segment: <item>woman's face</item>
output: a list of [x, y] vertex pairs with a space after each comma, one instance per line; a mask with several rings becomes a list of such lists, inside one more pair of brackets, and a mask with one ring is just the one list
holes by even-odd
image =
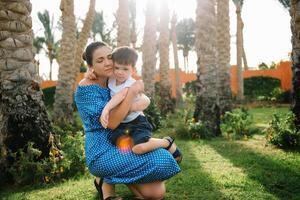
[[94, 69], [94, 74], [98, 77], [108, 77], [112, 76], [113, 72], [113, 63], [111, 57], [111, 52], [112, 50], [108, 47], [104, 46], [97, 49], [93, 52], [93, 62], [92, 60], [93, 66], [92, 64], [91, 68]]

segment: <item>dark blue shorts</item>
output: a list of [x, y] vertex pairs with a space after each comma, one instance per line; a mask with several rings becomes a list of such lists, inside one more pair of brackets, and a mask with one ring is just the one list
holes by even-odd
[[136, 145], [142, 143], [148, 142], [151, 137], [152, 133], [152, 127], [150, 123], [148, 121], [145, 116], [141, 115], [140, 115], [135, 119], [127, 123], [122, 123], [114, 130], [113, 131], [111, 138], [111, 140], [112, 144], [116, 145], [117, 139], [122, 136], [124, 135], [128, 135], [132, 137], [135, 146]]

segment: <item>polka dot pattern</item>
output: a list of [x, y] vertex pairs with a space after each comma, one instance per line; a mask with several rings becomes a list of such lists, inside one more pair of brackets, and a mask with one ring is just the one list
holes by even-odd
[[75, 100], [79, 113], [84, 125], [85, 133], [85, 152], [87, 165], [91, 173], [96, 176], [103, 177], [106, 183], [117, 184], [144, 183], [165, 180], [180, 172], [180, 168], [170, 153], [166, 150], [161, 148], [142, 155], [137, 155], [131, 152], [124, 152], [120, 150], [115, 146], [110, 143], [110, 139], [112, 131], [108, 129], [104, 129], [99, 121], [99, 118], [104, 107], [110, 99], [110, 94], [109, 89], [100, 87], [99, 85], [88, 85], [84, 86], [78, 86], [75, 95]]

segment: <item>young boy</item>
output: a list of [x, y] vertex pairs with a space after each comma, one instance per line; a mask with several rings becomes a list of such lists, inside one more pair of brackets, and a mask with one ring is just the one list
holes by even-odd
[[[135, 81], [132, 76], [138, 56], [135, 50], [132, 48], [124, 46], [115, 49], [112, 54], [112, 59], [114, 63], [114, 77], [109, 79], [108, 86], [111, 92], [111, 99], [108, 103], [104, 108], [102, 112], [101, 119], [101, 123], [104, 128], [106, 128], [108, 123], [109, 111], [118, 105], [125, 98], [128, 89]], [[132, 148], [132, 151], [137, 154], [143, 154], [158, 148], [170, 149], [174, 141], [171, 137], [167, 137], [163, 139], [151, 138], [152, 127], [144, 115], [142, 111], [135, 111], [129, 113], [119, 126], [113, 131], [111, 139], [112, 143], [116, 145], [117, 141], [121, 136], [125, 135], [129, 135], [132, 137], [134, 145]], [[150, 103], [149, 99], [145, 94], [141, 94], [133, 100], [137, 101], [136, 105], [141, 105], [140, 108], [144, 107], [144, 110]], [[179, 163], [183, 157], [177, 147], [173, 155]], [[148, 105], [144, 105], [146, 101]]]

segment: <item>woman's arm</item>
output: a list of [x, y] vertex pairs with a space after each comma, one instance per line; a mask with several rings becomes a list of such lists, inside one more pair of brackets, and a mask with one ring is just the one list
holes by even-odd
[[109, 112], [119, 104], [123, 101], [127, 94], [128, 88], [124, 88], [124, 89], [114, 95], [111, 99], [106, 105], [103, 110], [100, 119], [101, 117], [100, 121], [103, 127], [106, 128], [107, 128], [108, 121], [109, 117]]
[[138, 94], [138, 93], [143, 92], [144, 88], [144, 85], [142, 81], [140, 80], [138, 81], [136, 81], [128, 90], [127, 94], [125, 98], [120, 104], [110, 111], [108, 123], [108, 125], [107, 127], [111, 129], [115, 129], [121, 122], [126, 116], [130, 110], [133, 100]]
[[150, 104], [150, 101], [149, 96], [148, 98], [145, 94], [141, 94], [140, 96], [139, 94], [138, 100], [133, 102], [131, 108], [130, 107], [130, 112], [138, 111], [142, 111], [146, 109]]

